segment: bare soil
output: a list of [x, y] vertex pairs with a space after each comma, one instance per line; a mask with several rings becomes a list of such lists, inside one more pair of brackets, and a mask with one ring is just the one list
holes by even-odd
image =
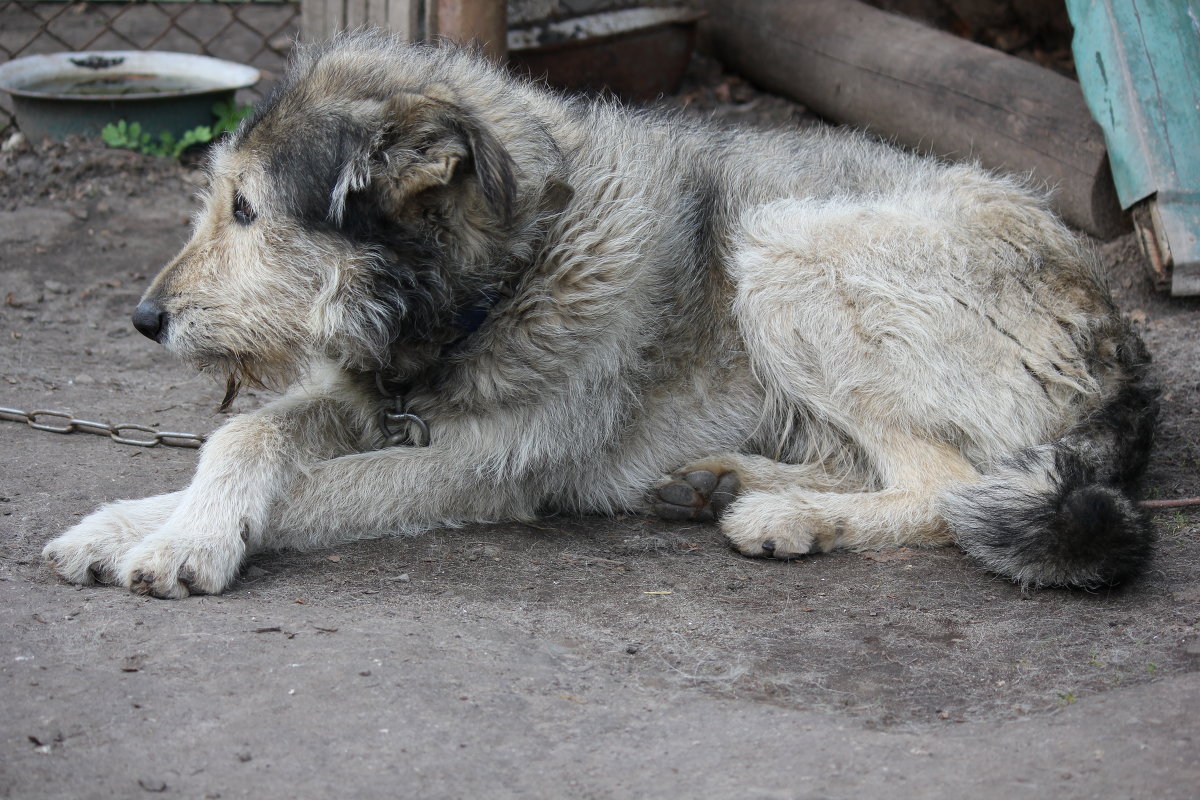
[[[1189, 508], [1158, 513], [1159, 552], [1145, 578], [1123, 589], [1102, 592], [1022, 591], [982, 571], [955, 549], [838, 553], [786, 563], [745, 559], [730, 551], [714, 528], [633, 518], [551, 518], [534, 525], [501, 524], [344, 545], [330, 551], [255, 557], [229, 593], [169, 602], [58, 582], [41, 563], [42, 545], [104, 501], [180, 489], [192, 474], [195, 450], [120, 446], [93, 434], [62, 436], [0, 421], [0, 796], [5, 797], [559, 797], [926, 797], [1193, 798], [1200, 780], [1195, 754], [1200, 735], [1200, 512]], [[0, 407], [65, 409], [82, 418], [200, 432], [219, 426], [222, 388], [190, 373], [131, 328], [128, 317], [148, 279], [184, 242], [200, 173], [165, 161], [77, 143], [0, 156]], [[1200, 303], [1154, 295], [1131, 236], [1096, 246], [1118, 296], [1143, 329], [1165, 388], [1160, 440], [1143, 490], [1148, 498], [1200, 495], [1196, 437], [1200, 427]], [[675, 102], [718, 116], [759, 124], [812, 124], [801, 108], [758, 92], [703, 66]], [[265, 400], [246, 392], [235, 413]]]

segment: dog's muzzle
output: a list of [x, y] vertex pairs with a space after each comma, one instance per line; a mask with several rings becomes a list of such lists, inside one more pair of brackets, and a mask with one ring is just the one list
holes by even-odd
[[150, 300], [143, 300], [138, 304], [133, 313], [132, 318], [133, 325], [140, 333], [153, 340], [161, 343], [166, 334], [169, 317], [168, 313], [156, 303]]

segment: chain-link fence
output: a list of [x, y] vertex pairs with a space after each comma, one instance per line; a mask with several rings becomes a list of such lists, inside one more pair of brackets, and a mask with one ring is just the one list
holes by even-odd
[[[208, 55], [254, 66], [263, 71], [263, 79], [257, 86], [258, 93], [270, 85], [282, 70], [290, 44], [298, 36], [300, 27], [300, 4], [286, 0], [189, 0], [69, 2], [58, 0], [0, 0], [0, 62], [26, 55], [66, 51], [101, 50], [161, 50]], [[12, 125], [11, 102], [7, 94], [0, 93], [0, 131]]]

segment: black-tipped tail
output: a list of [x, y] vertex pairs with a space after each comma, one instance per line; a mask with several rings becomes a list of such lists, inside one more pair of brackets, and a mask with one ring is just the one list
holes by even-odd
[[940, 508], [961, 546], [987, 568], [1027, 586], [1059, 586], [1089, 588], [1118, 583], [1134, 577], [1151, 558], [1155, 535], [1147, 515], [1124, 490], [1139, 478], [1148, 460], [1158, 413], [1158, 389], [1145, 379], [1148, 360], [1143, 344], [1130, 330], [1117, 354], [1125, 379], [1105, 404], [1080, 421], [1056, 441], [1022, 450], [990, 469], [979, 483], [959, 485], [940, 498]]
[[1119, 583], [1136, 576], [1150, 559], [1155, 534], [1147, 516], [1121, 489], [1096, 481], [1095, 473], [1082, 455], [1061, 443], [1029, 449], [999, 466], [979, 483], [960, 486], [942, 498], [942, 512], [954, 531], [959, 545], [988, 569], [1030, 587], [1055, 586], [1089, 588]]

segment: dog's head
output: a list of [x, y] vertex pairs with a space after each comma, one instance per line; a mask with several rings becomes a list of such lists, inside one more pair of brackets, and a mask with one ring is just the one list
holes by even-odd
[[215, 147], [208, 167], [209, 185], [188, 246], [157, 276], [133, 314], [136, 328], [202, 369], [252, 380], [287, 381], [313, 357], [328, 357], [352, 369], [377, 369], [392, 362], [397, 351], [452, 335], [445, 331], [456, 311], [504, 278], [534, 237], [535, 213], [526, 195], [539, 196], [557, 152], [498, 70], [465, 53], [404, 45], [379, 35], [345, 38], [301, 56], [279, 88], [231, 138]]

